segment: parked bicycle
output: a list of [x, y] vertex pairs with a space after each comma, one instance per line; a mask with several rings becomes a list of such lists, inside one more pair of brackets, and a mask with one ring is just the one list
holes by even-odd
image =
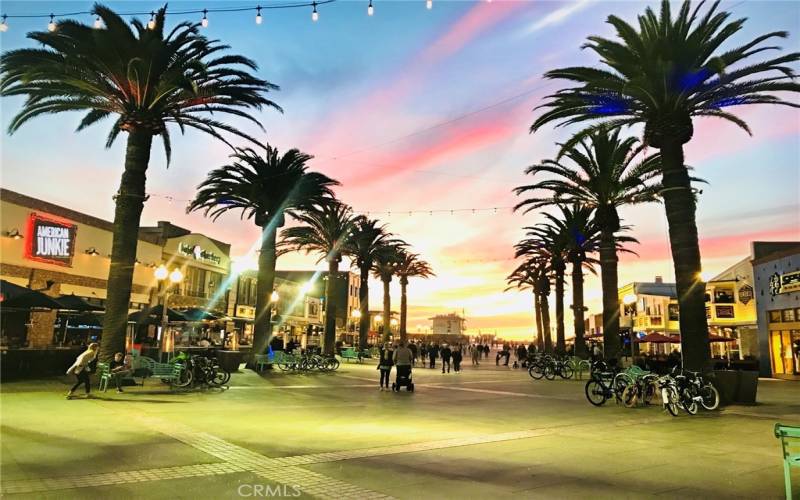
[[604, 363], [594, 365], [590, 377], [585, 386], [585, 394], [589, 402], [595, 406], [600, 406], [604, 405], [606, 401], [613, 398], [619, 403], [626, 385], [616, 385], [621, 383], [621, 379], [616, 378], [617, 372], [615, 369], [609, 369]]

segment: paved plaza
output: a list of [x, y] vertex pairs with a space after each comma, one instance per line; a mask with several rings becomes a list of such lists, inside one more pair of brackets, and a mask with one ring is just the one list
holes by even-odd
[[580, 381], [532, 381], [525, 371], [494, 366], [493, 359], [476, 369], [467, 365], [463, 373], [444, 375], [438, 370], [415, 368], [416, 393], [379, 392], [375, 365], [344, 364], [337, 373], [294, 374], [269, 371], [260, 376], [248, 370], [234, 374], [229, 391], [171, 393], [154, 380], [120, 395], [110, 391], [90, 399], [64, 400], [68, 379], [3, 383], [2, 388], [2, 497], [34, 499], [96, 498], [213, 499], [275, 497], [300, 498], [628, 498], [783, 498], [783, 485], [779, 443], [772, 434], [775, 421], [800, 424], [800, 383], [761, 380], [758, 407], [731, 406], [722, 411], [674, 418], [655, 407], [629, 409], [610, 403], [599, 409], [588, 404]]

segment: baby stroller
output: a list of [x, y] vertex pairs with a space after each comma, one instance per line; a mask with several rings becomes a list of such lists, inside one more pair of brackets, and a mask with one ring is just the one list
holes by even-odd
[[411, 366], [397, 366], [397, 374], [396, 381], [392, 385], [392, 391], [399, 392], [402, 387], [406, 387], [407, 391], [412, 392], [414, 391], [414, 385], [411, 374]]

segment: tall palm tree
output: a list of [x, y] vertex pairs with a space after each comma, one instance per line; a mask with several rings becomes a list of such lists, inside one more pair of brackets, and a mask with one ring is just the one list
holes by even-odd
[[407, 251], [403, 251], [395, 273], [399, 278], [401, 289], [401, 299], [400, 314], [399, 333], [401, 341], [405, 341], [407, 336], [407, 287], [409, 282], [409, 278], [421, 278], [426, 279], [435, 276], [429, 264], [425, 261], [420, 259], [418, 254], [411, 253]]
[[551, 176], [533, 184], [517, 187], [514, 192], [519, 195], [529, 193], [534, 196], [519, 203], [516, 208], [524, 208], [526, 212], [539, 208], [562, 204], [578, 204], [594, 210], [594, 223], [599, 231], [599, 259], [603, 298], [603, 322], [604, 352], [608, 358], [617, 358], [621, 347], [619, 336], [619, 316], [617, 234], [622, 228], [618, 211], [622, 206], [659, 201], [658, 191], [662, 188], [656, 179], [660, 174], [660, 155], [640, 155], [643, 147], [635, 137], [620, 138], [620, 129], [609, 130], [603, 127], [599, 127], [567, 149], [563, 150], [557, 159], [544, 161], [540, 164], [529, 167], [525, 172], [535, 177], [543, 174]]
[[382, 341], [387, 342], [391, 334], [391, 307], [390, 284], [393, 278], [397, 272], [405, 243], [397, 241], [394, 241], [383, 246], [375, 255], [372, 269], [374, 277], [381, 280], [383, 287], [383, 324]]
[[123, 350], [141, 214], [146, 199], [145, 180], [153, 138], [161, 135], [169, 163], [171, 144], [167, 124], [176, 124], [182, 133], [186, 127], [199, 130], [227, 143], [222, 131], [258, 143], [255, 139], [236, 127], [208, 116], [213, 113], [240, 117], [258, 124], [250, 112], [265, 107], [281, 109], [264, 95], [277, 87], [251, 74], [257, 67], [253, 61], [238, 55], [218, 55], [228, 47], [199, 34], [198, 24], [180, 23], [166, 33], [164, 27], [165, 7], [156, 12], [153, 29], [149, 29], [136, 19], [130, 24], [106, 7], [96, 4], [92, 10], [106, 26], [100, 30], [72, 20], [59, 21], [54, 32], [31, 32], [27, 36], [42, 47], [6, 51], [0, 58], [0, 96], [26, 96], [27, 100], [9, 125], [9, 133], [13, 133], [29, 120], [37, 116], [72, 111], [87, 111], [77, 127], [78, 131], [109, 117], [115, 118], [106, 142], [109, 148], [122, 131], [128, 134], [124, 170], [119, 188], [114, 198], [116, 203], [110, 268], [108, 277], [106, 307], [100, 353], [104, 360]]
[[256, 312], [254, 327], [253, 354], [264, 353], [272, 332], [270, 297], [274, 288], [276, 256], [276, 237], [278, 228], [283, 226], [287, 215], [292, 217], [334, 202], [334, 192], [330, 189], [340, 183], [320, 173], [309, 172], [307, 164], [313, 157], [294, 148], [281, 155], [277, 148], [267, 145], [264, 157], [249, 148], [239, 148], [231, 156], [232, 162], [209, 172], [207, 178], [198, 187], [198, 192], [186, 212], [201, 210], [214, 221], [230, 210], [242, 210], [242, 218], [252, 219], [262, 232], [258, 268]]
[[352, 258], [352, 263], [359, 271], [360, 277], [359, 300], [360, 311], [359, 330], [359, 347], [364, 350], [367, 346], [367, 337], [370, 325], [369, 306], [369, 276], [376, 258], [385, 247], [393, 242], [392, 236], [378, 220], [368, 218], [362, 215], [356, 217], [351, 238], [344, 247], [344, 254]]
[[507, 278], [509, 286], [506, 290], [516, 288], [521, 290], [530, 289], [534, 297], [534, 311], [537, 336], [536, 338], [537, 346], [541, 352], [544, 348], [544, 340], [542, 316], [538, 275], [538, 266], [542, 266], [542, 261], [534, 258], [529, 258], [520, 264]]
[[337, 309], [339, 305], [336, 300], [337, 292], [342, 285], [339, 275], [339, 265], [342, 260], [343, 250], [354, 227], [354, 216], [349, 206], [341, 203], [329, 203], [295, 215], [295, 219], [302, 225], [283, 229], [281, 233], [281, 246], [296, 251], [314, 252], [321, 255], [320, 260], [325, 259], [328, 264], [328, 274], [325, 295], [325, 333], [323, 345], [323, 352], [328, 355], [334, 354]]
[[540, 340], [540, 347], [547, 352], [552, 352], [552, 344], [550, 318], [549, 297], [551, 290], [551, 277], [554, 273], [552, 263], [553, 259], [552, 248], [548, 241], [540, 239], [537, 234], [525, 239], [515, 245], [515, 257], [525, 257], [525, 261], [517, 269], [514, 273], [521, 272], [516, 278], [516, 283], [525, 284], [529, 283], [534, 292], [536, 304], [538, 298], [537, 316], [541, 316], [541, 330], [543, 334], [543, 342]]
[[[536, 255], [548, 262], [547, 272], [551, 275], [555, 290], [556, 336], [556, 352], [565, 353], [565, 335], [564, 302], [567, 247], [567, 242], [564, 236], [559, 231], [557, 227], [543, 223], [530, 227], [526, 227], [528, 238], [521, 241], [516, 245], [516, 256], [531, 255]], [[550, 278], [544, 273], [549, 283]], [[548, 312], [548, 327], [549, 325], [549, 310]], [[540, 281], [545, 278], [539, 277]]]
[[788, 33], [781, 31], [766, 33], [741, 46], [728, 48], [732, 37], [742, 29], [746, 19], [729, 21], [730, 12], [717, 12], [719, 1], [713, 3], [703, 16], [699, 16], [703, 2], [691, 10], [689, 0], [684, 2], [676, 16], [672, 15], [669, 0], [662, 0], [659, 15], [649, 8], [638, 19], [638, 29], [615, 16], [609, 16], [607, 22], [615, 28], [619, 41], [595, 36], [589, 37], [585, 46], [597, 53], [607, 69], [584, 67], [569, 67], [546, 72], [545, 78], [570, 80], [575, 86], [559, 90], [542, 106], [548, 109], [531, 126], [532, 133], [551, 121], [563, 125], [601, 120], [599, 125], [613, 127], [643, 124], [645, 143], [661, 151], [662, 194], [667, 215], [680, 312], [681, 339], [684, 365], [691, 370], [706, 370], [711, 365], [704, 297], [705, 288], [700, 277], [701, 263], [696, 223], [696, 202], [688, 170], [685, 164], [683, 147], [693, 136], [693, 117], [708, 116], [728, 120], [750, 133], [750, 129], [744, 121], [725, 109], [735, 105], [768, 104], [799, 106], [780, 97], [776, 92], [800, 92], [791, 64], [800, 60], [800, 52], [793, 52], [769, 59], [756, 59], [752, 56], [780, 48], [763, 46], [768, 40], [787, 37]]

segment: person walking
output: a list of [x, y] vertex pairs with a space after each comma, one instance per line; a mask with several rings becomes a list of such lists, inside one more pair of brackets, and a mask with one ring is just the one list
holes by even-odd
[[76, 383], [72, 387], [67, 394], [66, 398], [71, 400], [76, 389], [82, 384], [85, 388], [86, 398], [90, 397], [91, 384], [90, 381], [91, 368], [92, 364], [96, 359], [99, 347], [99, 343], [91, 343], [88, 347], [86, 351], [79, 355], [73, 365], [68, 368], [66, 375], [75, 375], [77, 379]]
[[415, 366], [418, 352], [418, 348], [416, 344], [413, 341], [409, 342], [408, 347], [412, 354], [412, 366]]
[[463, 358], [462, 349], [460, 345], [461, 344], [457, 344], [455, 349], [454, 349], [452, 354], [453, 364], [453, 368], [456, 373], [460, 373], [461, 362]]
[[406, 379], [410, 378], [412, 367], [412, 353], [410, 349], [405, 346], [405, 342], [401, 341], [398, 346], [394, 351], [393, 362], [397, 368], [396, 383], [398, 386], [402, 378]]
[[490, 351], [490, 348], [488, 344], [484, 344], [483, 346], [484, 358], [488, 359]]
[[472, 363], [473, 366], [478, 366], [480, 363], [480, 359], [482, 351], [482, 349], [480, 345], [479, 344], [472, 347], [471, 355]]
[[439, 352], [438, 345], [434, 344], [429, 347], [428, 352], [430, 362], [429, 364], [429, 368], [434, 369], [435, 367], [436, 360], [438, 356]]
[[377, 369], [380, 370], [380, 390], [383, 391], [385, 387], [388, 391], [391, 369], [394, 364], [393, 357], [394, 352], [390, 343], [386, 342], [380, 349], [379, 354], [379, 363]]
[[442, 373], [445, 373], [445, 368], [448, 374], [450, 372], [452, 351], [450, 347], [446, 344], [444, 344], [441, 350], [442, 366]]

